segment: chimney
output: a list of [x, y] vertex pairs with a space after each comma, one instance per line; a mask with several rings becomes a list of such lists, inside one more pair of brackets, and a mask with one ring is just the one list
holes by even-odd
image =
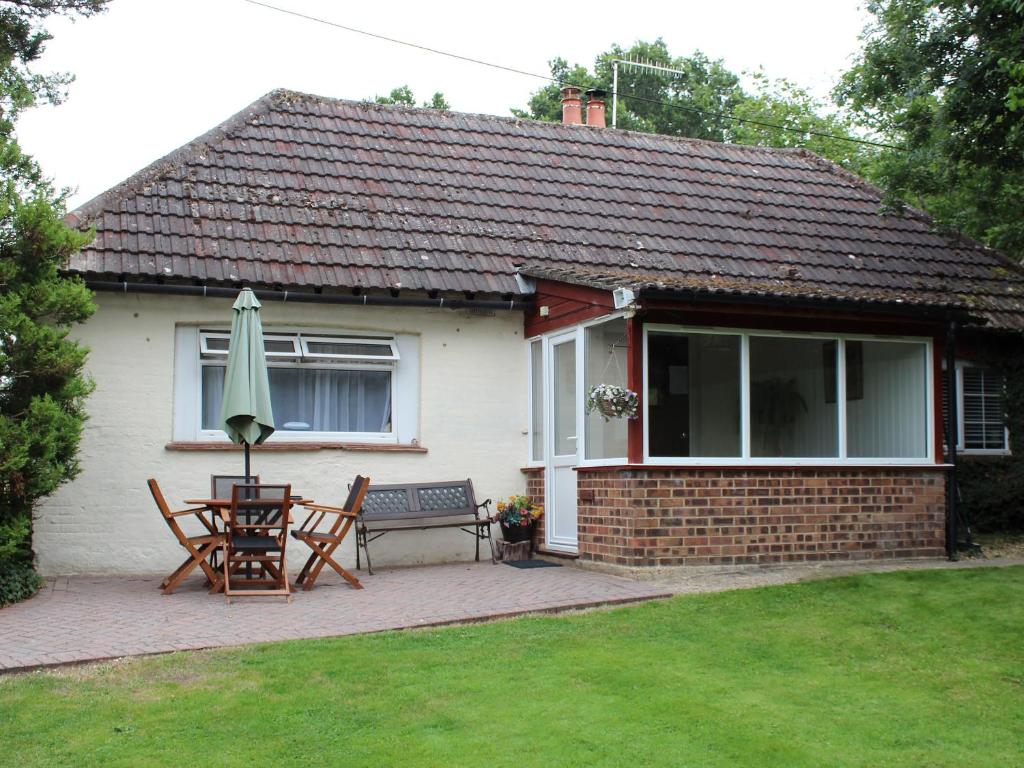
[[582, 124], [582, 111], [581, 113], [582, 102], [580, 98], [581, 89], [570, 86], [562, 88], [562, 123], [568, 125], [578, 125]]
[[585, 92], [588, 99], [587, 108], [587, 115], [586, 119], [587, 125], [600, 128], [606, 127], [605, 114], [605, 103], [606, 91], [599, 89], [592, 89]]

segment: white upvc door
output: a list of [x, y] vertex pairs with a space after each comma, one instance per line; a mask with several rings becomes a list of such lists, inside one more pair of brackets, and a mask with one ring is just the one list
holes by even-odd
[[577, 552], [577, 481], [575, 468], [579, 462], [580, 445], [582, 440], [578, 379], [581, 373], [579, 363], [578, 334], [575, 330], [570, 333], [554, 336], [547, 340], [546, 383], [546, 459], [546, 505], [545, 544], [549, 549], [573, 553]]

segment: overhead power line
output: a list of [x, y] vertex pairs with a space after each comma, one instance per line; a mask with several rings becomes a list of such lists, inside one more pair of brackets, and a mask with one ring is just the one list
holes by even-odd
[[[243, 2], [287, 15], [379, 40], [454, 59], [549, 82], [562, 86], [580, 87], [578, 85], [561, 79], [487, 61], [383, 35], [256, 0], [241, 0]], [[704, 115], [710, 117], [800, 134], [882, 148], [900, 150], [905, 148], [886, 143], [846, 136], [810, 129], [796, 128], [751, 118], [745, 118], [727, 113], [713, 111], [687, 105], [672, 103], [632, 94], [619, 92], [616, 96], [629, 100]]]

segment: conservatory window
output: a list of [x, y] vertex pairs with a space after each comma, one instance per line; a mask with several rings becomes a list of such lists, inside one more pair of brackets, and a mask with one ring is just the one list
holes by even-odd
[[[733, 463], [745, 460], [816, 462], [869, 460], [885, 463], [928, 460], [931, 456], [931, 351], [927, 340], [894, 339], [676, 328], [669, 326], [646, 327], [646, 456], [655, 463], [712, 459]], [[974, 410], [986, 419], [999, 406], [980, 396]], [[972, 435], [996, 433], [983, 425], [973, 429]]]

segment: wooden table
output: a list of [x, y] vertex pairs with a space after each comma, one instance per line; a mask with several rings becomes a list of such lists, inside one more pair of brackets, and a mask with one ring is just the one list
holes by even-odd
[[[205, 498], [201, 499], [187, 499], [183, 502], [188, 505], [203, 506], [208, 508], [226, 522], [228, 518], [228, 512], [232, 503], [232, 499], [228, 498]], [[315, 503], [312, 499], [297, 497], [291, 497], [290, 509], [301, 505]], [[294, 519], [289, 509], [289, 523], [293, 523]]]
[[[202, 506], [208, 508], [217, 516], [221, 518], [223, 524], [227, 525], [229, 518], [228, 514], [232, 503], [232, 498], [202, 498], [198, 499], [185, 499], [184, 503], [191, 506]], [[314, 503], [312, 499], [292, 496], [289, 511], [289, 524], [295, 522], [290, 510], [295, 506]], [[215, 585], [211, 592], [220, 592], [224, 590], [223, 578], [220, 583]], [[218, 566], [213, 561], [217, 553], [215, 550], [211, 555], [211, 565]]]

